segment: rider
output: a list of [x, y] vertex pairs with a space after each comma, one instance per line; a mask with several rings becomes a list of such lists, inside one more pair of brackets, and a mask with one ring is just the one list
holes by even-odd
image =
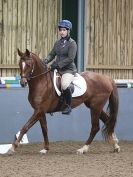
[[56, 57], [55, 61], [51, 64], [51, 70], [57, 69], [60, 74], [62, 75], [61, 82], [61, 86], [65, 100], [66, 104], [66, 108], [63, 110], [62, 114], [70, 114], [71, 110], [71, 103], [72, 95], [69, 85], [70, 87], [70, 84], [73, 80], [74, 76], [77, 71], [76, 66], [74, 62], [75, 56], [76, 58], [77, 49], [77, 45], [75, 41], [71, 38], [70, 33], [72, 29], [72, 23], [68, 20], [61, 20], [58, 25], [59, 35], [60, 35], [60, 39], [56, 41], [51, 51], [48, 55], [46, 59], [43, 60], [44, 63], [47, 64], [50, 62]]

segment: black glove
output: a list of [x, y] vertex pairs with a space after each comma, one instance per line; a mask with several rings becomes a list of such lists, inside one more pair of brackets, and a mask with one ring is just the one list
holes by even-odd
[[48, 64], [48, 60], [46, 59], [44, 59], [43, 62], [44, 65], [47, 65]]
[[59, 69], [59, 67], [57, 63], [55, 62], [54, 61], [51, 65], [51, 67], [50, 67], [52, 71], [55, 69]]

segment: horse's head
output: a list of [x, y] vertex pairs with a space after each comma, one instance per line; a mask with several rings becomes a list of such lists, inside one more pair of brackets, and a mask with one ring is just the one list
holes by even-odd
[[20, 83], [22, 87], [26, 87], [29, 79], [30, 79], [30, 75], [32, 74], [34, 67], [34, 61], [29, 50], [27, 48], [25, 52], [26, 53], [22, 53], [18, 48], [18, 54], [20, 57], [19, 65], [20, 69], [20, 73], [21, 79]]

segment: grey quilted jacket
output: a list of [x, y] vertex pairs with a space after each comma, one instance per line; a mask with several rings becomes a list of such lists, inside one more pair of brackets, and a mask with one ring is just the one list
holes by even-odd
[[55, 60], [59, 67], [58, 71], [59, 71], [60, 74], [68, 73], [75, 74], [77, 71], [76, 66], [74, 62], [75, 56], [76, 58], [77, 49], [77, 45], [75, 41], [71, 38], [68, 39], [61, 39], [56, 41], [53, 48], [49, 54], [48, 55], [46, 59], [47, 59], [49, 63], [50, 62], [56, 57], [56, 60]]

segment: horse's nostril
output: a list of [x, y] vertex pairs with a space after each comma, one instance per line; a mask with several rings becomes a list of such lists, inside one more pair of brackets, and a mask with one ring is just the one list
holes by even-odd
[[21, 84], [22, 87], [24, 87], [24, 84]]
[[26, 87], [27, 85], [27, 80], [23, 79], [21, 79], [20, 83], [22, 87]]
[[27, 85], [27, 83], [20, 83], [22, 87], [26, 87]]

